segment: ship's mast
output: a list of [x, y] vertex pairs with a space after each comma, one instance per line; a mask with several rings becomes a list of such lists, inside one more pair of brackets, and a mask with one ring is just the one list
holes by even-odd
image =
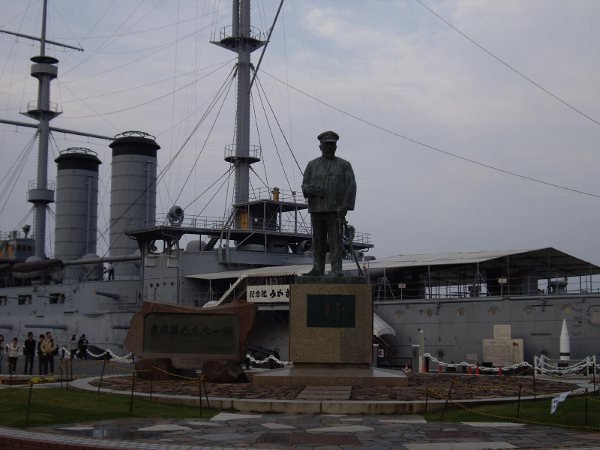
[[47, 0], [43, 0], [42, 27], [40, 41], [40, 55], [32, 57], [31, 75], [38, 80], [38, 93], [37, 102], [30, 102], [27, 107], [26, 115], [38, 120], [38, 158], [37, 177], [35, 181], [30, 183], [27, 198], [34, 206], [34, 234], [35, 240], [34, 255], [40, 258], [45, 258], [45, 247], [46, 237], [45, 233], [47, 204], [54, 202], [54, 191], [48, 187], [48, 148], [50, 128], [49, 124], [52, 119], [60, 114], [57, 105], [50, 104], [50, 81], [56, 77], [58, 72], [57, 67], [58, 59], [45, 55], [46, 37]]
[[236, 212], [236, 228], [247, 228], [247, 219], [243, 207], [249, 200], [249, 179], [250, 165], [260, 160], [260, 148], [250, 145], [250, 78], [252, 66], [250, 54], [265, 44], [258, 32], [253, 32], [250, 22], [250, 0], [233, 0], [232, 29], [225, 28], [221, 33], [221, 40], [213, 43], [238, 53], [237, 70], [237, 105], [235, 145], [226, 147], [225, 160], [233, 164], [235, 172], [234, 189], [234, 205]]

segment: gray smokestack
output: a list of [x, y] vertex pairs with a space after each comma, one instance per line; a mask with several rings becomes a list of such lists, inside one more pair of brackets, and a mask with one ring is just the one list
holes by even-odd
[[[129, 131], [116, 136], [114, 141], [109, 145], [112, 149], [112, 163], [110, 217], [110, 235], [109, 250], [110, 256], [128, 255], [138, 251], [137, 242], [124, 234], [128, 231], [141, 229], [155, 225], [156, 201], [157, 151], [160, 147], [153, 136], [137, 131]], [[123, 276], [138, 276], [139, 270], [131, 263], [123, 263], [114, 269], [117, 278]]]
[[70, 148], [61, 152], [55, 160], [57, 164], [56, 197], [55, 246], [55, 257], [64, 260], [80, 259], [85, 255], [96, 253], [97, 235], [98, 179], [99, 166], [101, 162], [93, 151], [85, 148]]

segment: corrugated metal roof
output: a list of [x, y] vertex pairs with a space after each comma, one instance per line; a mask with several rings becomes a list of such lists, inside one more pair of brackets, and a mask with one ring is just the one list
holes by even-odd
[[[474, 264], [509, 257], [520, 257], [528, 259], [528, 267], [538, 266], [542, 268], [547, 268], [549, 264], [559, 267], [567, 273], [574, 275], [600, 274], [600, 267], [550, 247], [544, 248], [507, 250], [464, 252], [446, 252], [392, 256], [361, 263], [367, 266], [369, 270], [416, 267], [439, 266], [450, 266]], [[259, 276], [271, 276], [300, 275], [309, 271], [313, 265], [292, 265], [288, 266], [276, 266], [235, 271], [229, 271], [186, 276], [188, 278], [209, 280]], [[356, 266], [352, 261], [343, 265], [343, 270], [355, 270]]]
[[422, 254], [399, 255], [387, 257], [370, 261], [367, 265], [371, 268], [386, 268], [403, 267], [420, 266], [473, 264], [495, 259], [502, 258], [519, 254], [542, 251], [544, 249], [519, 249], [515, 250], [478, 251], [474, 252], [442, 252]]

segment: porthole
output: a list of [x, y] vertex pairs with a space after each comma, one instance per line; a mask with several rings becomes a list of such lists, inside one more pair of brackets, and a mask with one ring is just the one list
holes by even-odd
[[441, 349], [440, 348], [437, 352], [437, 358], [439, 359], [443, 359], [445, 355], [444, 351]]
[[457, 309], [456, 313], [458, 317], [462, 317], [464, 316], [466, 311], [465, 310], [463, 307], [461, 307]]
[[488, 311], [490, 315], [495, 316], [500, 312], [499, 308], [495, 307], [490, 307]]
[[573, 309], [572, 305], [568, 304], [566, 304], [560, 309], [562, 309], [562, 313], [566, 316], [568, 316], [572, 315], [573, 311]]
[[428, 317], [432, 317], [433, 315], [433, 310], [431, 309], [427, 309], [425, 312], [426, 316]]
[[405, 314], [399, 309], [394, 312], [394, 316], [399, 319], [400, 318]]

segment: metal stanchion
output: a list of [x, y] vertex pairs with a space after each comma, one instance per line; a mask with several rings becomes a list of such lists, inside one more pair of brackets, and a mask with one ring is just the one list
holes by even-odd
[[63, 384], [63, 372], [64, 354], [64, 350], [60, 359], [60, 387], [62, 390]]
[[34, 383], [30, 382], [30, 387], [29, 391], [27, 407], [26, 418], [26, 424], [29, 425], [29, 420], [30, 410], [32, 395], [33, 384]]
[[202, 404], [202, 377], [201, 375], [198, 379], [198, 393], [200, 413], [200, 417], [202, 417], [203, 413]]
[[520, 416], [520, 408], [521, 396], [522, 386], [523, 385], [519, 384], [518, 398], [517, 409], [517, 418], [521, 417]]
[[586, 387], [585, 392], [585, 426], [589, 425], [588, 424], [588, 390]]
[[150, 387], [150, 400], [152, 400], [153, 394], [153, 384], [155, 371], [153, 370], [155, 369], [153, 365], [151, 369]]
[[448, 406], [449, 400], [450, 400], [453, 387], [456, 380], [456, 378], [455, 376], [452, 380], [451, 386], [450, 386], [448, 394], [446, 400], [444, 408], [441, 415], [441, 419], [439, 420], [443, 420], [444, 416], [445, 413]]
[[100, 391], [102, 383], [105, 370], [107, 363], [107, 358], [105, 358], [103, 362], [99, 384], [98, 388], [97, 393], [100, 393]]
[[135, 384], [135, 378], [136, 374], [135, 363], [135, 357], [133, 354], [132, 359], [133, 366], [132, 379], [132, 387], [130, 401], [130, 415], [134, 414], [133, 413], [133, 403]]

